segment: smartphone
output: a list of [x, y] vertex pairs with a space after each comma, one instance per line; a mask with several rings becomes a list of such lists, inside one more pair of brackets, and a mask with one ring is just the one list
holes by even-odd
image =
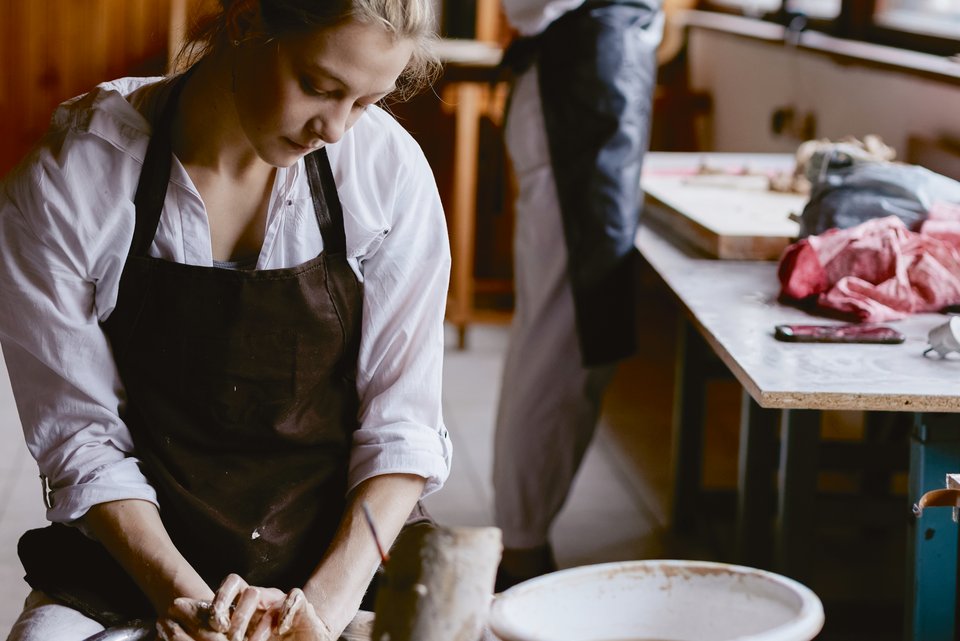
[[842, 343], [867, 343], [896, 344], [903, 343], [905, 339], [904, 335], [891, 327], [874, 325], [847, 324], [817, 325], [782, 324], [775, 327], [775, 338], [782, 341], [793, 342]]

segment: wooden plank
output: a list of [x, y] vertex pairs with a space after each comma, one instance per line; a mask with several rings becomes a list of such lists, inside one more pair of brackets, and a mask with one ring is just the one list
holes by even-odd
[[641, 181], [647, 200], [646, 215], [669, 226], [685, 239], [712, 257], [736, 260], [777, 260], [787, 246], [794, 242], [799, 231], [799, 224], [791, 218], [800, 214], [807, 200], [806, 196], [770, 191], [767, 187], [768, 179], [762, 175], [666, 175], [646, 173]]
[[478, 41], [497, 42], [500, 38], [500, 25], [499, 4], [497, 0], [477, 0], [477, 4], [475, 36]]
[[458, 83], [451, 88], [456, 106], [455, 120], [454, 181], [451, 212], [452, 257], [451, 291], [455, 306], [451, 310], [448, 306], [448, 317], [458, 328], [458, 343], [462, 349], [465, 345], [465, 332], [473, 307], [473, 285], [476, 185], [479, 139], [479, 119], [484, 88], [474, 83]]

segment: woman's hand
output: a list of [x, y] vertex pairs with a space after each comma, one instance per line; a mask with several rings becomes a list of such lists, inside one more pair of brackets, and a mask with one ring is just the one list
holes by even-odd
[[175, 600], [166, 613], [158, 618], [156, 629], [160, 641], [229, 641], [225, 635], [212, 629], [210, 625], [212, 606], [210, 602], [182, 597]]
[[[218, 621], [217, 604], [186, 598], [176, 599], [166, 616], [158, 620], [157, 629], [161, 641], [336, 641], [337, 637], [316, 613], [314, 608], [299, 588], [294, 588], [287, 596], [275, 589], [264, 589], [236, 583], [236, 577], [217, 593], [226, 601], [231, 594], [235, 595], [237, 604], [230, 616], [224, 631], [223, 620]], [[252, 605], [262, 592], [268, 592], [273, 596], [279, 593], [281, 600], [273, 602], [273, 606], [266, 606], [262, 599], [256, 607]]]
[[294, 587], [281, 603], [260, 619], [252, 634], [248, 637], [248, 641], [334, 641], [338, 638], [317, 614], [313, 606], [306, 598], [302, 590]]
[[242, 641], [249, 636], [248, 631], [256, 630], [257, 626], [267, 613], [279, 607], [286, 595], [279, 589], [251, 586], [237, 574], [230, 574], [223, 581], [217, 591], [211, 606], [208, 626], [213, 630], [225, 634], [230, 641]]
[[157, 624], [158, 635], [162, 641], [250, 641], [255, 633], [263, 628], [268, 634], [257, 638], [269, 639], [280, 638], [271, 636], [275, 621], [284, 603], [286, 595], [278, 589], [252, 586], [236, 574], [231, 574], [225, 579], [216, 593], [212, 602], [188, 598], [179, 598], [175, 600], [164, 616], [160, 617]]

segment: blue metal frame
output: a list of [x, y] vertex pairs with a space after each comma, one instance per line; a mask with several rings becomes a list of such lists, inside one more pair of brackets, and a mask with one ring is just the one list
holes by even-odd
[[[952, 509], [926, 509], [920, 518], [912, 521], [908, 539], [907, 562], [907, 585], [910, 589], [906, 596], [906, 638], [916, 641], [955, 641], [957, 637], [957, 599], [958, 527], [952, 518]], [[916, 503], [924, 492], [945, 487], [947, 474], [960, 472], [960, 416], [953, 414], [917, 413], [911, 440], [909, 494], [911, 505]]]

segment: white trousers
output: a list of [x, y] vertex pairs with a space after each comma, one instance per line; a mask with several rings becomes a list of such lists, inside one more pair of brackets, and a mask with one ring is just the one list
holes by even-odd
[[547, 543], [551, 524], [561, 509], [596, 427], [602, 398], [616, 365], [584, 369], [576, 329], [572, 291], [567, 269], [567, 250], [541, 106], [536, 66], [516, 80], [504, 134], [518, 185], [514, 247], [515, 310], [500, 395], [495, 440], [494, 467], [495, 519], [502, 532], [505, 548], [529, 548]]
[[89, 637], [104, 630], [104, 626], [76, 610], [51, 599], [41, 592], [34, 590], [27, 596], [22, 613], [14, 624], [6, 641], [84, 641]]

